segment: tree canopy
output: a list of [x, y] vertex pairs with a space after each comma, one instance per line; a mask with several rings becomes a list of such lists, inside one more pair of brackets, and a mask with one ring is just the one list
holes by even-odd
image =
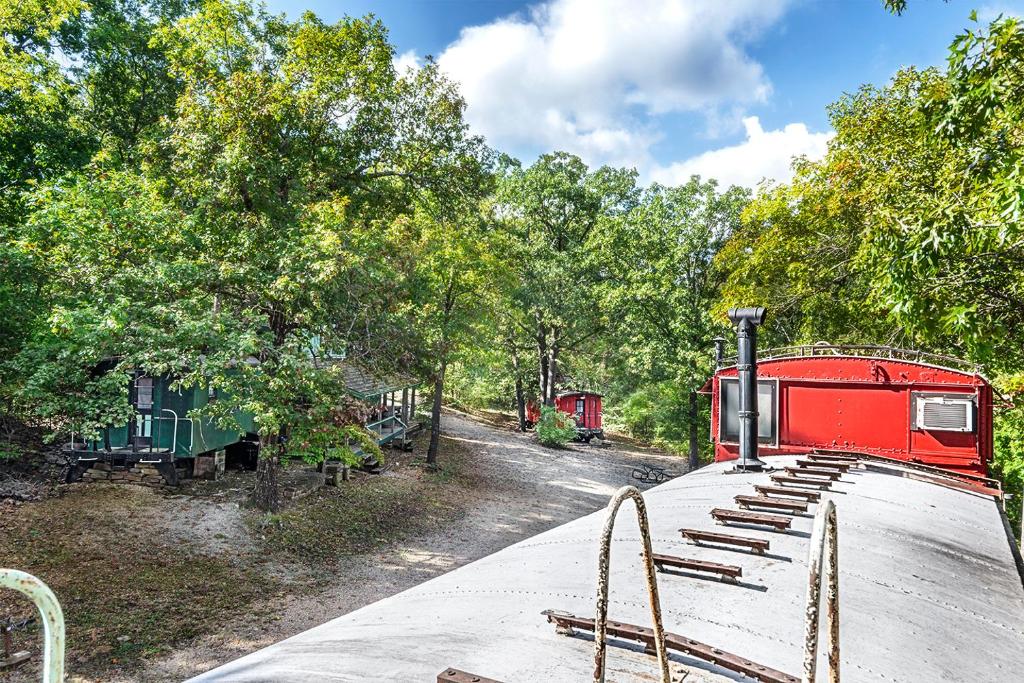
[[[275, 508], [277, 464], [288, 456], [321, 457], [327, 443], [359, 424], [341, 405], [345, 387], [332, 359], [342, 355], [378, 371], [412, 373], [431, 386], [432, 465], [437, 458], [442, 401], [516, 409], [523, 424], [528, 401], [551, 404], [560, 389], [601, 389], [608, 424], [688, 454], [694, 465], [703, 456], [707, 408], [695, 392], [712, 369], [712, 339], [728, 330], [724, 312], [731, 305], [768, 304], [767, 343], [842, 342], [889, 343], [949, 352], [982, 364], [1011, 399], [1021, 391], [1024, 255], [1021, 224], [1024, 91], [1024, 27], [1013, 17], [975, 25], [953, 39], [946, 68], [904, 68], [888, 81], [841, 95], [828, 111], [834, 135], [822, 160], [795, 159], [793, 180], [748, 191], [695, 177], [675, 187], [645, 184], [635, 169], [598, 167], [561, 150], [523, 161], [503, 156], [469, 131], [461, 94], [432, 61], [399, 72], [385, 26], [372, 15], [326, 23], [310, 12], [290, 20], [244, 0], [61, 0], [7, 3], [0, 12], [0, 389], [7, 411], [58, 434], [91, 434], [131, 416], [127, 377], [138, 372], [171, 376], [179, 387], [216, 387], [218, 399], [201, 410], [230, 429], [241, 412], [253, 417], [263, 446], [257, 502]], [[997, 471], [1014, 487], [1022, 482], [1021, 410], [1009, 407], [999, 414]], [[896, 15], [907, 10], [906, 2], [886, 2]]]

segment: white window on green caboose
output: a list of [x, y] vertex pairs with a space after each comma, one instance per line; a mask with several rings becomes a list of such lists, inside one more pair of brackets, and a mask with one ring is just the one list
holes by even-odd
[[[758, 383], [758, 442], [767, 445], [778, 445], [778, 379], [760, 379]], [[724, 443], [737, 443], [739, 439], [739, 383], [737, 378], [724, 378], [720, 380], [719, 431], [719, 442]]]

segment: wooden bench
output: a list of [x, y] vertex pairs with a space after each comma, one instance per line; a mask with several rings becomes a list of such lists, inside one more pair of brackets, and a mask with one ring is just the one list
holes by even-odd
[[742, 568], [738, 566], [722, 564], [708, 561], [680, 557], [666, 554], [654, 553], [652, 557], [654, 566], [660, 571], [664, 571], [664, 567], [676, 568], [719, 575], [722, 580], [735, 583], [742, 574]]
[[735, 535], [711, 531], [684, 528], [679, 530], [683, 537], [694, 544], [699, 545], [704, 542], [720, 545], [729, 545], [745, 547], [758, 554], [764, 554], [769, 548], [771, 544], [768, 540]]
[[842, 474], [831, 470], [805, 467], [785, 467], [784, 470], [791, 475], [808, 475], [825, 478], [832, 480], [838, 480]]
[[758, 496], [736, 495], [734, 500], [740, 508], [747, 509], [754, 508], [771, 509], [785, 512], [800, 513], [807, 512], [807, 502], [803, 502], [762, 496]]
[[830, 489], [832, 480], [808, 477], [802, 477], [780, 474], [771, 474], [770, 479], [775, 482], [814, 488], [820, 490], [825, 490]]
[[769, 527], [776, 531], [785, 531], [791, 526], [791, 518], [776, 515], [718, 508], [714, 508], [710, 514], [719, 524], [736, 523]]
[[764, 496], [781, 496], [801, 498], [811, 502], [819, 502], [821, 493], [815, 491], [782, 487], [778, 486], [760, 485], [753, 486], [757, 492]]

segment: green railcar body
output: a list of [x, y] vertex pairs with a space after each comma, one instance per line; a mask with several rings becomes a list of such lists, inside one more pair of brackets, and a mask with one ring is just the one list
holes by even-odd
[[[72, 448], [83, 455], [92, 452], [112, 452], [138, 459], [150, 459], [191, 458], [208, 452], [220, 450], [246, 439], [254, 439], [255, 429], [253, 416], [239, 411], [234, 417], [238, 427], [226, 428], [218, 425], [209, 417], [191, 417], [194, 411], [203, 408], [212, 400], [217, 400], [207, 388], [172, 388], [173, 380], [165, 376], [152, 378], [151, 408], [137, 415], [133, 424], [108, 427], [100, 439]], [[133, 445], [132, 435], [145, 443]]]

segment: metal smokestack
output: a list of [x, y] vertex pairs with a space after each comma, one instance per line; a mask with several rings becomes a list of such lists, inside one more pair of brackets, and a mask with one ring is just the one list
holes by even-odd
[[724, 352], [724, 347], [727, 340], [720, 335], [712, 340], [715, 348], [715, 364], [716, 370], [721, 368], [723, 366]]
[[764, 322], [766, 311], [764, 307], [730, 308], [727, 315], [737, 329], [737, 340], [738, 350], [737, 367], [739, 390], [739, 459], [737, 463], [737, 469], [759, 471], [766, 465], [758, 457], [758, 434], [757, 349], [757, 327]]

